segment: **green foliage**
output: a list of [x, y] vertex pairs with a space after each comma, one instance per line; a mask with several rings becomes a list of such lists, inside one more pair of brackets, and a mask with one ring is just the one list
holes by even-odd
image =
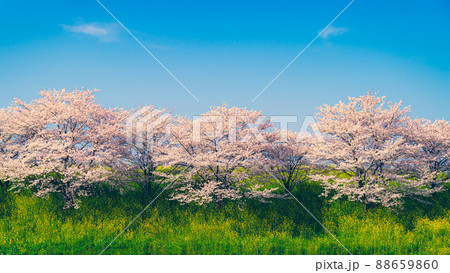
[[[162, 195], [133, 225], [112, 244], [105, 254], [346, 254], [345, 250], [293, 199], [275, 200], [271, 203], [261, 203], [249, 200], [240, 206], [232, 202], [225, 202], [219, 205], [209, 204], [204, 206], [188, 205], [183, 206], [176, 202], [166, 200]], [[97, 254], [151, 201], [137, 193], [120, 194], [110, 189], [99, 189], [94, 196], [83, 198], [80, 209], [63, 210], [63, 199], [55, 194], [45, 199], [34, 197], [29, 191], [18, 194], [4, 194], [0, 200], [0, 254]], [[367, 211], [362, 203], [338, 200], [330, 204], [324, 197], [318, 197], [323, 190], [317, 182], [300, 183], [293, 193], [353, 254], [450, 254], [450, 195], [448, 190], [432, 197], [433, 205], [408, 200], [402, 211], [396, 213], [380, 206]]]

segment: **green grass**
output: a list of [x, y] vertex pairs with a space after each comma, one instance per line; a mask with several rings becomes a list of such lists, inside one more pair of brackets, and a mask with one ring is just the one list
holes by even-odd
[[[294, 200], [277, 200], [268, 204], [249, 201], [242, 207], [230, 202], [218, 206], [214, 205], [202, 206], [189, 205], [183, 206], [162, 197], [155, 202], [129, 229], [112, 244], [105, 254], [346, 254], [345, 250]], [[61, 197], [55, 196], [45, 199], [34, 197], [28, 193], [0, 195], [0, 254], [99, 254], [142, 209], [149, 202], [136, 194], [119, 195], [113, 192], [106, 192], [82, 199], [80, 210], [63, 210]], [[363, 205], [355, 202], [337, 201], [330, 204], [324, 198], [318, 197], [321, 191], [320, 185], [308, 183], [298, 187], [294, 193], [353, 254], [450, 254], [450, 196], [448, 191], [436, 195], [429, 199], [431, 205], [408, 201], [403, 211], [396, 213], [384, 208], [378, 207], [366, 211]]]

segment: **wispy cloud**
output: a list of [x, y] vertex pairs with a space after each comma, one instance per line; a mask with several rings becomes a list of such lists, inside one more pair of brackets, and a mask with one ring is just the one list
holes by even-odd
[[324, 31], [320, 34], [320, 37], [324, 39], [326, 39], [333, 36], [338, 36], [343, 34], [349, 31], [348, 30], [348, 29], [344, 27], [336, 27], [330, 26]]
[[85, 35], [93, 36], [97, 38], [103, 42], [111, 42], [117, 40], [120, 28], [118, 24], [114, 23], [80, 23], [82, 24], [70, 25], [62, 25], [63, 29], [69, 32], [74, 33]]

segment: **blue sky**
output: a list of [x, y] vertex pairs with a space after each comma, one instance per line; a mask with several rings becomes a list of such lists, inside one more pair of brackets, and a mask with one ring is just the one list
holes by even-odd
[[252, 99], [351, 1], [347, 0], [323, 1], [121, 1], [105, 0], [101, 1], [149, 50], [191, 90], [201, 102], [197, 102], [94, 0], [62, 1], [0, 1], [0, 107], [8, 106], [15, 96], [27, 101], [36, 98], [40, 89], [100, 88], [97, 98], [105, 106], [131, 108], [144, 104], [175, 108], [175, 114], [196, 115], [207, 111], [211, 105], [229, 104], [262, 110], [266, 115], [298, 115], [299, 119], [316, 112], [315, 108], [324, 103], [333, 104], [350, 96], [358, 96], [370, 90], [386, 96], [389, 101], [403, 100], [406, 105], [411, 105], [414, 116], [432, 119], [441, 118], [450, 119], [450, 1], [379, 1], [357, 0], [336, 20], [326, 34], [319, 38], [253, 103]]

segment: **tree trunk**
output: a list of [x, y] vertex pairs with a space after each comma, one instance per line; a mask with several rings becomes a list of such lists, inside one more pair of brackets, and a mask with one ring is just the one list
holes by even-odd
[[10, 182], [8, 181], [4, 181], [0, 180], [0, 193], [2, 194], [6, 193], [10, 185]]
[[367, 211], [371, 209], [375, 206], [375, 204], [371, 202], [367, 202], [369, 203], [365, 203], [365, 211]]
[[73, 191], [68, 187], [71, 185], [65, 185], [63, 188], [62, 194], [63, 194], [64, 205], [64, 209], [76, 209], [79, 207], [76, 201], [75, 195]]

